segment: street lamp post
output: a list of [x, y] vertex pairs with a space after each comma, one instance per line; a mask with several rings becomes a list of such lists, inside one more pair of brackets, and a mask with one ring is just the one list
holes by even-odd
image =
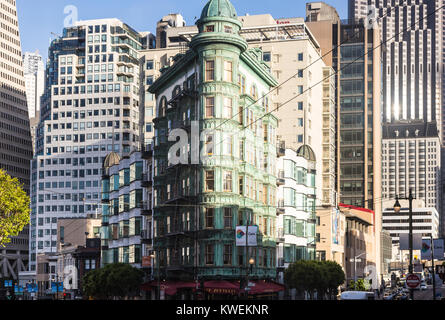
[[356, 284], [357, 280], [356, 271], [356, 267], [357, 259], [361, 257], [363, 255], [367, 253], [364, 252], [357, 256], [354, 256], [354, 290], [356, 290]]
[[[157, 300], [160, 300], [160, 262], [159, 257], [156, 258], [157, 266], [157, 296]], [[153, 259], [155, 258], [155, 253], [153, 253], [149, 256]]]
[[[398, 200], [408, 200], [409, 202], [409, 274], [413, 274], [413, 229], [412, 214], [413, 216], [412, 208], [413, 210], [412, 204], [414, 199], [415, 199], [412, 193], [412, 189], [410, 189], [409, 192], [409, 197], [407, 198], [402, 198], [396, 197], [396, 202], [394, 205], [394, 212], [399, 213], [401, 209], [401, 206]], [[414, 294], [413, 289], [410, 288], [410, 299], [414, 301]]]
[[433, 294], [433, 300], [436, 300], [436, 279], [435, 272], [434, 255], [434, 242], [432, 234], [431, 236], [431, 251], [432, 269], [432, 274]]

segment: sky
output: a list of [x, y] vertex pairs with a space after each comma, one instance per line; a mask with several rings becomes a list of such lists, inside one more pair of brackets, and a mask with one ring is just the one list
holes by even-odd
[[[85, 20], [105, 18], [118, 18], [138, 31], [149, 31], [155, 33], [157, 20], [170, 13], [180, 13], [185, 18], [187, 25], [194, 25], [196, 17], [199, 17], [207, 0], [115, 0], [16, 0], [17, 5], [22, 48], [22, 52], [33, 52], [37, 51], [46, 59], [49, 44], [52, 33], [62, 35], [64, 22], [69, 13], [64, 13], [65, 8], [70, 9], [69, 5], [77, 8], [78, 20]], [[231, 0], [239, 15], [251, 14], [249, 15], [270, 13], [274, 18], [305, 17], [305, 0]], [[324, 0], [324, 2], [334, 6], [342, 19], [347, 18], [347, 0]]]

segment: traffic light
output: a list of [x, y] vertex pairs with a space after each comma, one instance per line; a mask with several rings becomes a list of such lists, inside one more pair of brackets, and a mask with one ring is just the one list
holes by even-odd
[[63, 299], [66, 300], [66, 293], [63, 293]]

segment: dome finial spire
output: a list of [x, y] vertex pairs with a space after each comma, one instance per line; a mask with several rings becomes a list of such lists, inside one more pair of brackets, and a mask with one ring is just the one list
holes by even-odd
[[207, 4], [205, 6], [203, 10], [201, 15], [201, 19], [203, 19], [211, 17], [225, 17], [235, 19], [237, 19], [237, 14], [235, 9], [230, 0], [209, 0]]

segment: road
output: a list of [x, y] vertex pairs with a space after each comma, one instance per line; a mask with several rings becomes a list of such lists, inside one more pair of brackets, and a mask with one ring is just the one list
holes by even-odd
[[[427, 290], [415, 290], [414, 293], [414, 300], [433, 300], [433, 287], [432, 285], [428, 285], [427, 288]], [[441, 297], [445, 297], [445, 286], [441, 286], [443, 287], [437, 287], [436, 290], [436, 295], [440, 293], [441, 295]], [[436, 299], [440, 301], [440, 297]]]

